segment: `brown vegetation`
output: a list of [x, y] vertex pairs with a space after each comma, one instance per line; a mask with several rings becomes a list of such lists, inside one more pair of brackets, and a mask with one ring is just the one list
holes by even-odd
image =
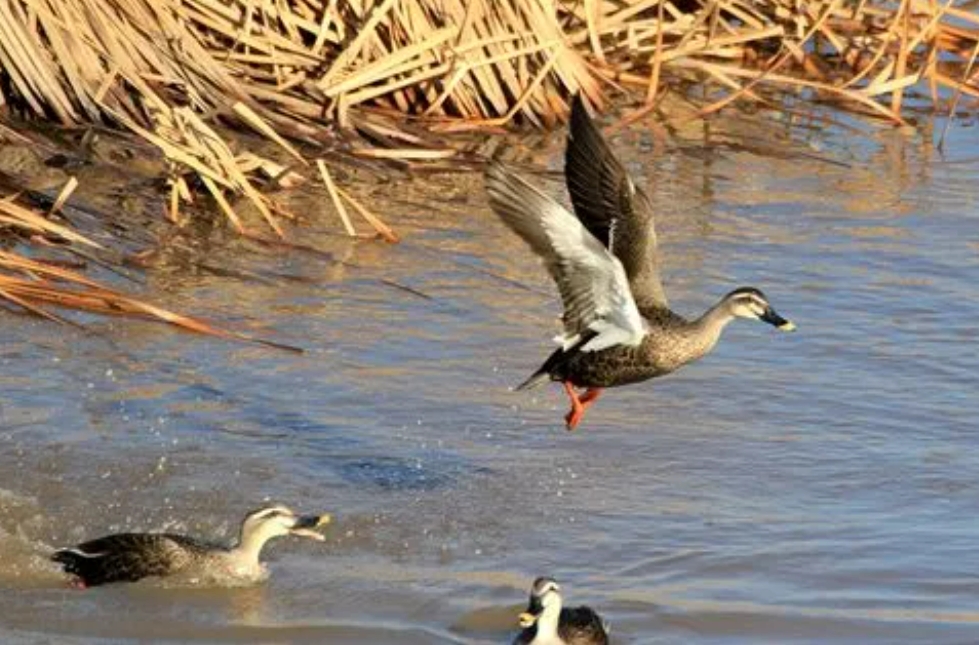
[[[237, 230], [254, 236], [233, 207], [232, 197], [245, 197], [273, 234], [281, 237], [284, 212], [262, 187], [320, 180], [349, 234], [358, 234], [349, 214], [360, 215], [383, 238], [396, 242], [395, 232], [334, 182], [329, 168], [339, 154], [373, 163], [395, 162], [407, 167], [456, 157], [461, 153], [443, 140], [445, 132], [495, 127], [515, 121], [547, 127], [564, 119], [570, 94], [581, 92], [599, 108], [608, 89], [637, 89], [644, 105], [630, 116], [645, 114], [667, 92], [700, 87], [698, 115], [705, 116], [741, 100], [787, 110], [786, 96], [817, 100], [897, 124], [904, 123], [908, 91], [913, 90], [950, 110], [962, 95], [979, 96], [979, 15], [972, 0], [285, 0], [0, 0], [0, 97], [10, 110], [68, 125], [101, 123], [126, 128], [156, 146], [168, 161], [169, 218], [178, 224], [195, 188], [205, 191]], [[248, 129], [274, 143], [283, 152], [278, 162], [234, 147], [220, 134], [225, 126]], [[0, 295], [24, 305], [41, 296], [6, 284]], [[54, 277], [36, 268], [10, 267], [40, 279]], [[56, 235], [72, 244], [86, 243], [61, 229]], [[35, 217], [32, 227], [55, 226]]]

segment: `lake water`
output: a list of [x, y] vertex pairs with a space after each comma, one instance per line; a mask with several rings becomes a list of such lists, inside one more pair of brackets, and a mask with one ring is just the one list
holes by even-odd
[[[146, 274], [145, 288], [119, 283], [165, 305], [307, 349], [300, 355], [180, 333], [156, 324], [87, 318], [88, 333], [8, 313], [0, 315], [0, 641], [115, 642], [132, 639], [214, 642], [506, 643], [533, 578], [547, 573], [562, 582], [567, 602], [591, 604], [610, 620], [618, 643], [967, 643], [979, 640], [979, 438], [979, 181], [976, 128], [957, 129], [945, 160], [933, 150], [931, 129], [791, 129], [760, 116], [686, 127], [664, 142], [640, 126], [615, 136], [612, 143], [656, 204], [666, 287], [676, 311], [695, 316], [736, 285], [757, 285], [800, 330], [790, 336], [743, 320], [731, 325], [711, 356], [666, 378], [607, 392], [573, 434], [562, 429], [567, 403], [558, 385], [518, 394], [510, 391], [549, 354], [560, 306], [543, 268], [488, 210], [478, 173], [363, 183], [356, 192], [404, 237], [401, 245], [343, 239], [327, 201], [313, 190], [292, 206], [315, 221], [300, 236], [335, 256], [264, 250], [243, 242], [202, 243], [184, 255], [240, 273], [216, 276], [175, 257]], [[243, 513], [269, 499], [336, 516], [324, 544], [281, 538], [265, 552], [273, 575], [266, 584], [242, 589], [174, 589], [153, 582], [74, 591], [45, 556], [55, 547], [121, 530], [174, 530], [230, 540]], [[509, 158], [559, 170], [563, 145], [560, 133], [511, 147]], [[553, 194], [564, 194], [561, 182], [538, 178]]]

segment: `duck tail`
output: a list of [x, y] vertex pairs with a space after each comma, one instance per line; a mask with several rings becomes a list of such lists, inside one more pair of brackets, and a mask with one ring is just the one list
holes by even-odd
[[62, 549], [51, 554], [50, 559], [55, 562], [61, 564], [63, 569], [67, 573], [81, 577], [85, 577], [86, 569], [85, 554], [73, 549]]
[[584, 345], [597, 336], [596, 332], [592, 330], [587, 330], [575, 338], [570, 346], [557, 348], [548, 358], [539, 369], [523, 382], [514, 388], [514, 391], [521, 391], [539, 386], [546, 382], [554, 380], [564, 380], [562, 367], [565, 361], [578, 353]]
[[107, 581], [104, 569], [104, 553], [91, 554], [74, 548], [59, 549], [50, 556], [51, 560], [62, 565], [64, 572], [77, 578], [86, 587], [96, 586]]
[[561, 361], [566, 357], [568, 352], [564, 347], [558, 347], [548, 358], [539, 369], [523, 382], [516, 387], [514, 391], [519, 391], [536, 387], [557, 378], [556, 373]]
[[542, 365], [542, 367], [521, 383], [514, 388], [514, 391], [520, 391], [537, 387], [551, 380], [551, 376], [547, 370]]
[[60, 549], [50, 555], [50, 560], [68, 567], [73, 567], [81, 556], [77, 551], [70, 549]]

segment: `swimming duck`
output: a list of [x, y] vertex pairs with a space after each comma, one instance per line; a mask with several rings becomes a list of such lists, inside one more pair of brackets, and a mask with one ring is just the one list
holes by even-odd
[[608, 645], [608, 624], [593, 610], [586, 606], [571, 608], [563, 608], [559, 585], [552, 578], [542, 577], [534, 581], [527, 610], [519, 615], [519, 623], [522, 629], [514, 641], [514, 645]]
[[298, 516], [285, 506], [273, 505], [248, 513], [242, 523], [238, 543], [232, 547], [217, 545], [179, 534], [157, 533], [125, 533], [109, 535], [52, 553], [51, 559], [61, 564], [65, 572], [74, 576], [76, 585], [82, 588], [116, 582], [130, 582], [151, 576], [165, 577], [180, 574], [196, 578], [232, 579], [247, 581], [260, 580], [268, 574], [258, 558], [267, 540], [284, 535], [294, 535], [322, 541], [324, 537], [313, 529], [330, 523], [330, 515]]
[[604, 388], [630, 384], [665, 375], [711, 352], [726, 325], [736, 317], [764, 321], [783, 331], [793, 331], [796, 325], [777, 314], [762, 291], [747, 286], [731, 291], [699, 318], [689, 321], [670, 309], [659, 277], [653, 210], [648, 197], [633, 183], [623, 165], [617, 160], [589, 115], [579, 95], [573, 101], [565, 164], [565, 176], [575, 215], [500, 162], [493, 160], [484, 174], [490, 203], [497, 215], [542, 258], [562, 297], [564, 333], [556, 339], [560, 346], [517, 390], [533, 387], [548, 381], [562, 382], [572, 407], [565, 418], [567, 430], [573, 430]]

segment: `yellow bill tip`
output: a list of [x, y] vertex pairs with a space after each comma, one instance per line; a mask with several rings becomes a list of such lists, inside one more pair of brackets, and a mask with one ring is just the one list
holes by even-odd
[[786, 321], [786, 322], [778, 326], [778, 330], [785, 332], [791, 332], [797, 329], [796, 325], [790, 321]]
[[[290, 534], [320, 541], [325, 541], [326, 538], [315, 529], [322, 527], [330, 523], [332, 519], [331, 514], [323, 514], [316, 516], [304, 516], [297, 521], [298, 526], [295, 526], [289, 530]], [[315, 522], [311, 520], [315, 517]]]
[[518, 621], [521, 628], [527, 628], [535, 624], [537, 617], [529, 612], [521, 612], [518, 617]]

